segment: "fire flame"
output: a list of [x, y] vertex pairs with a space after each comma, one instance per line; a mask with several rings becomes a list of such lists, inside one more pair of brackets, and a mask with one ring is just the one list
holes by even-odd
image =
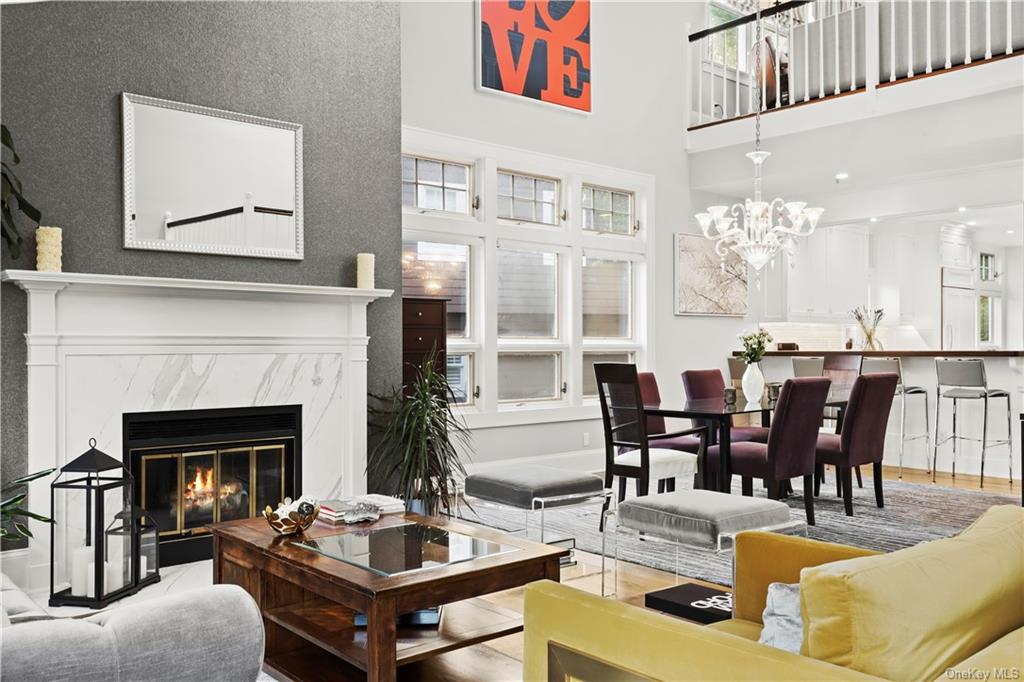
[[214, 472], [213, 468], [198, 467], [194, 479], [187, 484], [182, 496], [185, 501], [190, 503], [195, 506], [206, 506], [211, 505], [213, 501], [214, 483]]

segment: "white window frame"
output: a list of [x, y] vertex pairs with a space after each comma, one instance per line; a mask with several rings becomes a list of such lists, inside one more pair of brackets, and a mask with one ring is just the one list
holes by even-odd
[[[587, 188], [594, 190], [606, 191], [617, 194], [624, 194], [628, 196], [629, 200], [629, 233], [619, 233], [610, 231], [588, 230], [584, 229], [584, 232], [609, 236], [615, 236], [627, 238], [633, 238], [639, 230], [638, 220], [636, 216], [636, 198], [634, 193], [628, 190], [600, 185], [588, 182], [583, 182], [580, 187], [581, 195], [580, 200], [581, 204], [580, 211], [580, 228], [583, 229], [583, 212], [588, 209], [583, 208], [582, 203], [582, 191]], [[597, 210], [593, 205], [589, 210]]]
[[[601, 418], [597, 398], [582, 396], [582, 352], [629, 352], [640, 367], [646, 367], [654, 352], [653, 252], [655, 229], [653, 217], [654, 176], [531, 151], [512, 148], [405, 126], [403, 130], [403, 154], [472, 163], [480, 205], [471, 217], [453, 213], [408, 211], [403, 212], [403, 239], [470, 244], [470, 337], [449, 339], [448, 353], [473, 353], [475, 381], [481, 392], [473, 403], [455, 407], [471, 429], [595, 419]], [[502, 247], [553, 251], [559, 253], [558, 334], [557, 339], [498, 338], [496, 261], [499, 243]], [[631, 304], [632, 339], [582, 339], [582, 261], [584, 256], [632, 261]], [[560, 352], [561, 378], [568, 390], [557, 399], [514, 403], [498, 401], [498, 352], [547, 352]], [[556, 225], [497, 218], [497, 170], [558, 180], [558, 207], [568, 215]], [[582, 230], [582, 184], [631, 193], [633, 200], [633, 218], [641, 227], [630, 236]]]
[[[464, 213], [439, 209], [422, 208], [418, 206], [411, 206], [401, 205], [403, 215], [408, 214], [430, 215], [437, 216], [444, 220], [473, 220], [477, 211], [477, 205], [480, 199], [478, 189], [479, 174], [476, 168], [476, 159], [439, 154], [435, 152], [402, 150], [401, 157], [410, 156], [415, 158], [438, 162], [442, 164], [453, 164], [462, 165], [468, 167], [467, 190], [468, 211]], [[404, 179], [399, 182], [404, 184]], [[401, 193], [399, 199], [401, 203]]]
[[[564, 227], [566, 213], [563, 199], [565, 190], [561, 178], [507, 167], [498, 167], [494, 176], [495, 192], [494, 210], [497, 220], [508, 224], [546, 229], [560, 229]], [[515, 199], [514, 176], [528, 177], [534, 180], [544, 180], [554, 182], [555, 186], [555, 199], [553, 209], [555, 213], [555, 221], [551, 223], [535, 220], [529, 220], [512, 217], [502, 217], [497, 215], [497, 172], [513, 176], [513, 187], [512, 191], [513, 213]], [[537, 204], [536, 198], [531, 203]]]

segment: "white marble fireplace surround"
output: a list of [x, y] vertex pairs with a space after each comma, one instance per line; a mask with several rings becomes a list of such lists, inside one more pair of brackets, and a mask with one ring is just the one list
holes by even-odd
[[[89, 438], [96, 437], [98, 448], [119, 459], [122, 452], [122, 414], [132, 412], [293, 404], [302, 404], [302, 491], [320, 497], [365, 493], [367, 356], [366, 308], [373, 300], [393, 294], [388, 290], [195, 280], [148, 277], [5, 270], [0, 278], [27, 291], [28, 472], [62, 465], [88, 449]], [[4, 570], [33, 590], [48, 587], [49, 537], [47, 526], [33, 521], [30, 549], [5, 553]], [[49, 505], [48, 479], [33, 484], [29, 495], [39, 512]], [[65, 518], [60, 532], [75, 532]]]

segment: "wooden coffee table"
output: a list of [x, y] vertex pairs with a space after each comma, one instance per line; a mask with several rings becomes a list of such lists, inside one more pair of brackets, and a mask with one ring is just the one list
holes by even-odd
[[[542, 579], [559, 580], [559, 561], [569, 550], [540, 544], [452, 520], [399, 514], [383, 516], [378, 522], [337, 527], [315, 524], [304, 536], [325, 546], [339, 541], [327, 537], [393, 527], [411, 523], [453, 531], [478, 542], [503, 544], [503, 552], [448, 565], [436, 566], [387, 576], [294, 544], [297, 538], [276, 535], [262, 517], [212, 525], [215, 583], [238, 584], [254, 597], [262, 613], [266, 632], [265, 665], [275, 673], [293, 680], [347, 680], [364, 678], [373, 681], [395, 680], [398, 666], [523, 630], [521, 615], [477, 597]], [[400, 614], [444, 604], [440, 626], [396, 626], [396, 617]], [[406, 543], [393, 549], [397, 561], [404, 551], [413, 562], [435, 552], [445, 553], [444, 547]], [[367, 614], [367, 627], [354, 626], [355, 613]], [[376, 553], [387, 561], [390, 549], [377, 547]], [[393, 529], [384, 536], [398, 535]]]

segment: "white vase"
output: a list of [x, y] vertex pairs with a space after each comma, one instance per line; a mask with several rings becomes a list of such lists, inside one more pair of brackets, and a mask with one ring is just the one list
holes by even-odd
[[742, 388], [746, 402], [759, 402], [763, 395], [765, 384], [765, 380], [758, 363], [748, 364], [742, 378]]

